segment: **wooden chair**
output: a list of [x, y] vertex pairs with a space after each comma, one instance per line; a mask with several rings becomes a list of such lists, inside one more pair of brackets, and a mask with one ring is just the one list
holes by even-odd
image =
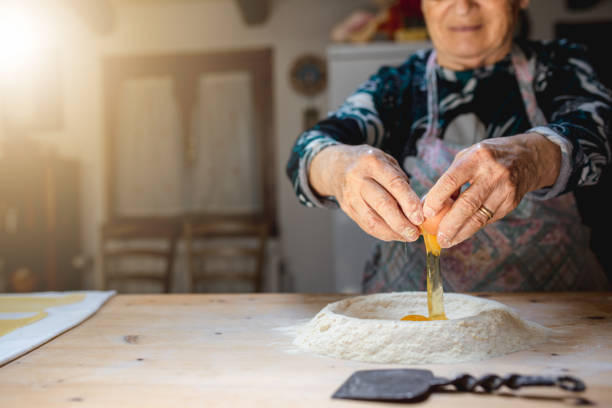
[[[176, 221], [160, 220], [150, 219], [152, 220], [140, 220], [118, 221], [103, 225], [101, 244], [103, 279], [104, 286], [108, 288], [110, 283], [124, 281], [150, 281], [160, 284], [164, 293], [170, 293], [172, 275], [180, 224]], [[123, 268], [123, 263], [131, 260], [135, 261], [142, 260], [160, 260], [164, 266], [160, 268], [132, 269]]]
[[[244, 216], [210, 216], [197, 219], [187, 219], [183, 225], [183, 236], [185, 240], [192, 291], [197, 291], [198, 285], [204, 282], [251, 282], [255, 292], [261, 292], [267, 240], [269, 231], [269, 225], [263, 218]], [[254, 266], [246, 271], [242, 270], [238, 271], [227, 268], [210, 267], [209, 262], [222, 260], [233, 261], [238, 259], [251, 260]]]

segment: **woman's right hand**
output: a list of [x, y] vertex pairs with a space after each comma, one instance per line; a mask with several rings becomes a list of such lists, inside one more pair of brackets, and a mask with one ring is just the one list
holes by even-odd
[[334, 145], [321, 150], [312, 160], [309, 171], [309, 183], [316, 193], [322, 196], [334, 196], [344, 212], [360, 226], [367, 233], [383, 241], [415, 241], [420, 235], [419, 225], [423, 222], [422, 204], [419, 198], [410, 186], [408, 178], [395, 159], [382, 151], [369, 145]]

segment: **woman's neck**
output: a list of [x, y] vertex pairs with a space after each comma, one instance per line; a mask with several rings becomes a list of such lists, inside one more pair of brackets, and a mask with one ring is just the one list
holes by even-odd
[[467, 57], [459, 56], [455, 56], [451, 54], [437, 51], [437, 63], [442, 67], [455, 71], [463, 71], [491, 65], [505, 58], [511, 50], [512, 46], [512, 42], [510, 41], [502, 47], [488, 54]]

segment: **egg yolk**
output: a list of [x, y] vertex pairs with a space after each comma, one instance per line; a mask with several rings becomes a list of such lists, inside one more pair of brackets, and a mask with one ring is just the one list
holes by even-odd
[[[436, 237], [441, 219], [448, 213], [452, 205], [452, 201], [449, 201], [435, 216], [428, 218], [422, 223], [420, 227], [425, 243], [427, 254], [439, 257], [441, 252], [441, 248], [437, 241]], [[437, 309], [442, 310], [442, 314], [427, 317], [420, 315], [407, 315], [401, 318], [402, 321], [420, 321], [443, 320], [447, 319], [443, 312], [443, 305], [436, 305], [439, 307], [434, 307], [433, 310]], [[428, 277], [428, 307], [431, 311], [434, 300]], [[440, 286], [438, 290], [442, 291], [441, 280], [439, 283]]]
[[427, 321], [431, 320], [427, 317], [420, 315], [407, 315], [403, 317], [400, 319], [403, 321]]

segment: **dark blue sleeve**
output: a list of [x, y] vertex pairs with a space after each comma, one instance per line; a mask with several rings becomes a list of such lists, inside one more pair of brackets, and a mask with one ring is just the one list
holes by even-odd
[[367, 144], [380, 148], [390, 136], [391, 132], [400, 122], [400, 108], [404, 91], [410, 80], [409, 61], [398, 67], [383, 67], [367, 81], [360, 86], [337, 110], [330, 113], [327, 117], [312, 128], [306, 131], [299, 136], [293, 147], [286, 167], [286, 171], [300, 202], [308, 207], [338, 207], [333, 197], [320, 197], [313, 192], [308, 182], [308, 170], [313, 157], [324, 148], [337, 144], [345, 144], [352, 145]]
[[571, 148], [568, 153], [569, 161], [567, 182], [560, 194], [571, 191], [580, 186], [597, 184], [603, 168], [612, 160], [609, 138], [612, 128], [612, 92], [599, 82], [592, 67], [586, 58], [585, 49], [581, 46], [562, 40], [546, 44], [542, 49], [534, 85], [538, 104], [549, 121], [546, 127], [570, 142]]

